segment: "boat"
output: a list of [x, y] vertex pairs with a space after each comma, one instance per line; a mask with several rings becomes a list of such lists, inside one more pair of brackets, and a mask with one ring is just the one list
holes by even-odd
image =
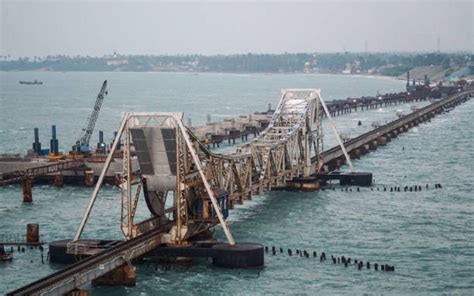
[[4, 245], [2, 245], [4, 244], [0, 245], [0, 261], [10, 261], [14, 258], [13, 257], [12, 253], [6, 252], [4, 249]]
[[0, 254], [0, 261], [4, 261], [3, 262], [7, 261], [11, 261], [13, 258], [13, 257], [12, 253], [8, 253], [6, 252], [2, 254]]
[[43, 82], [36, 80], [32, 81], [22, 81], [18, 82], [21, 84], [32, 85], [42, 85], [43, 83]]

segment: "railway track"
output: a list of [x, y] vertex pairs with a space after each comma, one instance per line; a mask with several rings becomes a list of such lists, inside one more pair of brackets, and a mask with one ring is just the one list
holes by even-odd
[[76, 169], [84, 167], [84, 159], [76, 160], [60, 161], [46, 164], [46, 165], [29, 168], [25, 170], [21, 171], [14, 171], [0, 174], [0, 186], [2, 186], [13, 183], [18, 183], [23, 181], [27, 179], [33, 179], [36, 177], [56, 173], [66, 170]]
[[[378, 138], [396, 130], [424, 116], [430, 116], [445, 107], [455, 103], [464, 98], [470, 96], [474, 96], [474, 89], [470, 89], [433, 103], [409, 114], [379, 127], [352, 139], [348, 140], [344, 144], [348, 152], [358, 148], [371, 142]], [[344, 156], [340, 146], [336, 146], [321, 153], [324, 163], [328, 163]], [[312, 157], [313, 164], [317, 161], [316, 157]]]
[[[104, 275], [118, 267], [128, 263], [133, 259], [139, 257], [148, 252], [158, 247], [161, 243], [160, 236], [171, 229], [172, 223], [162, 225], [159, 229], [152, 230], [142, 235], [124, 242], [120, 243], [115, 246], [67, 267], [66, 268], [9, 293], [6, 295], [61, 295], [70, 291]], [[364, 134], [350, 140], [345, 143], [346, 150], [351, 151], [401, 127], [414, 122], [418, 119], [424, 120], [440, 112], [443, 108], [455, 105], [470, 96], [474, 95], [474, 89], [470, 89], [456, 94], [441, 100]], [[335, 160], [343, 155], [341, 147], [335, 147], [326, 151], [321, 154], [325, 163]], [[207, 150], [208, 155], [217, 156]], [[312, 163], [316, 162], [316, 158], [312, 158]], [[228, 160], [224, 155], [220, 158]], [[233, 160], [230, 156], [229, 160]]]
[[84, 259], [50, 275], [8, 293], [7, 295], [62, 295], [93, 280], [126, 263], [135, 258], [139, 257], [160, 245], [160, 235], [168, 231], [173, 226], [169, 223], [159, 228], [130, 240], [122, 242], [96, 255]]

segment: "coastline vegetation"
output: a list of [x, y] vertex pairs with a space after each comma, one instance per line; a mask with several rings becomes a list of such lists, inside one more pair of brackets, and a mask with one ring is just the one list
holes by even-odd
[[249, 54], [221, 55], [125, 55], [116, 53], [100, 57], [59, 55], [42, 57], [22, 57], [15, 60], [11, 59], [7, 56], [0, 56], [0, 71], [30, 71], [34, 70], [51, 71], [122, 71], [201, 72], [256, 73], [333, 73], [356, 74], [368, 74], [390, 76], [399, 76], [416, 67], [429, 66], [437, 66], [447, 69], [451, 67], [463, 67], [469, 65], [474, 59], [474, 55], [469, 53], [346, 53], [315, 53]]

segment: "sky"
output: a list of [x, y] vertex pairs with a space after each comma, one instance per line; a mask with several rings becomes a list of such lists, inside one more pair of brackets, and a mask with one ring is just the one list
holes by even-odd
[[100, 56], [116, 52], [122, 54], [203, 54], [207, 55], [243, 53], [328, 52], [354, 51], [359, 52], [429, 52], [438, 50], [438, 38], [441, 51], [474, 51], [474, 0], [396, 1], [391, 0], [285, 1], [276, 2], [264, 1], [173, 1], [103, 1], [77, 0], [47, 1], [43, 0], [25, 1], [0, 0], [0, 55], [11, 55], [11, 57], [57, 55], [55, 54]]

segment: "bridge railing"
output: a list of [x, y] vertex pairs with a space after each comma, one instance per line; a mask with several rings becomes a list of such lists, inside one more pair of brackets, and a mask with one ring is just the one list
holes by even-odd
[[29, 178], [36, 178], [34, 177], [55, 173], [62, 171], [79, 168], [84, 166], [84, 162], [83, 158], [78, 160], [74, 160], [60, 161], [40, 166], [29, 168], [25, 170], [21, 171], [18, 170], [0, 174], [0, 186], [1, 186], [13, 183], [17, 183]]
[[[24, 245], [28, 244], [26, 234], [22, 233], [0, 233], [0, 245]], [[43, 235], [40, 235], [40, 240], [38, 241], [43, 242], [43, 238], [42, 240]]]
[[[387, 124], [374, 129], [364, 134], [357, 137], [351, 139], [344, 144], [348, 150], [352, 150], [354, 145], [358, 142], [364, 139], [368, 141], [372, 140], [386, 133], [388, 129], [395, 129], [400, 127], [420, 117], [430, 113], [439, 108], [461, 97], [468, 95], [474, 95], [474, 90], [469, 90], [454, 95], [450, 97], [435, 102], [418, 110], [397, 119]], [[326, 162], [336, 158], [342, 156], [342, 152], [339, 146], [335, 146], [327, 150], [322, 153], [323, 158]], [[334, 156], [334, 154], [338, 154], [340, 156]], [[315, 157], [313, 157], [313, 161], [315, 161]]]

